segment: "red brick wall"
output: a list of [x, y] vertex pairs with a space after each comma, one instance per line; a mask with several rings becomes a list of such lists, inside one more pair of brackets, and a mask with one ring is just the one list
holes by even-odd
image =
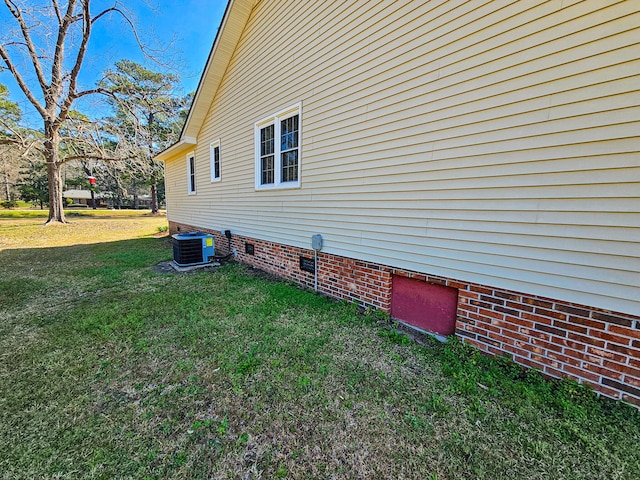
[[[568, 377], [590, 385], [601, 394], [640, 406], [640, 317], [628, 315], [542, 297], [418, 273], [320, 252], [317, 266], [319, 291], [335, 298], [349, 300], [389, 312], [391, 308], [392, 276], [397, 275], [455, 288], [458, 292], [456, 334], [465, 341], [490, 354], [506, 354], [519, 364], [538, 369], [550, 377]], [[300, 269], [299, 256], [313, 258], [313, 250], [300, 248], [233, 235], [231, 249], [236, 249], [238, 261], [294, 281], [308, 288], [314, 288], [314, 275]], [[171, 233], [199, 230], [215, 234], [216, 256], [228, 253], [228, 241], [221, 232], [170, 222]], [[254, 255], [245, 254], [245, 243], [254, 244]]]
[[[391, 304], [391, 269], [380, 265], [318, 252], [318, 279], [319, 291], [337, 299], [347, 299], [388, 311]], [[237, 260], [265, 271], [294, 281], [308, 288], [314, 288], [314, 275], [300, 269], [300, 256], [314, 258], [314, 250], [306, 249], [233, 235], [231, 250], [235, 249]], [[194, 231], [203, 231], [214, 235], [214, 240], [216, 255], [229, 254], [228, 241], [221, 232], [177, 223], [169, 221], [171, 233]], [[245, 254], [245, 242], [254, 245], [254, 255]]]
[[592, 386], [598, 391], [613, 398], [621, 398], [640, 406], [640, 318], [632, 316], [546, 298], [482, 286], [470, 284], [459, 292], [457, 334], [484, 351], [493, 354], [508, 353], [517, 363], [536, 368], [553, 377], [570, 377]]

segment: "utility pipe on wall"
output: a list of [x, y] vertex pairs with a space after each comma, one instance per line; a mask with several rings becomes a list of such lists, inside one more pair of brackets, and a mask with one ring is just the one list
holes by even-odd
[[323, 243], [323, 237], [319, 234], [314, 234], [311, 239], [312, 248], [314, 249], [314, 291], [318, 293], [318, 252], [322, 249]]

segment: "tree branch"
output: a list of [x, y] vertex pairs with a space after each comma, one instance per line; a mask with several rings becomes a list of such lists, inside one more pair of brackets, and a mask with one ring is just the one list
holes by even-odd
[[81, 154], [65, 157], [60, 163], [66, 163], [70, 161], [77, 160], [85, 160], [89, 159], [92, 160], [96, 160], [108, 162], [119, 162], [121, 161], [135, 159], [135, 155], [132, 154], [121, 157], [111, 157], [98, 154]]
[[75, 99], [90, 95], [96, 94], [100, 94], [104, 95], [111, 96], [111, 93], [107, 90], [103, 88], [94, 88], [96, 89], [91, 89], [76, 93], [74, 96]]
[[[70, 26], [74, 21], [73, 12], [76, 4], [76, 0], [69, 0], [66, 13], [62, 20], [58, 32], [52, 66], [51, 87], [54, 91], [49, 90], [49, 94], [45, 98], [47, 109], [52, 108], [60, 95], [62, 87], [62, 72], [64, 60], [65, 41]], [[57, 122], [59, 115], [56, 121], [59, 127], [60, 122]], [[89, 3], [89, 0], [85, 0], [85, 3]]]
[[[11, 135], [18, 137], [22, 139], [22, 136], [21, 136], [19, 131], [10, 123], [6, 122], [1, 118], [0, 119], [0, 124], [4, 129], [9, 131]], [[0, 132], [0, 140], [10, 138], [12, 138], [2, 132]]]
[[14, 17], [18, 22], [24, 39], [35, 71], [40, 85], [44, 93], [46, 86], [46, 79], [38, 56], [27, 25], [18, 6], [11, 0], [5, 0], [5, 3]]
[[58, 24], [61, 25], [62, 21], [62, 17], [60, 7], [59, 9], [58, 1], [56, 0], [52, 0], [52, 3], [58, 20]]
[[141, 50], [145, 55], [151, 57], [151, 55], [146, 54], [149, 50], [156, 51], [147, 48], [141, 40], [135, 25], [133, 21], [129, 17], [125, 11], [118, 7], [118, 2], [116, 1], [113, 6], [101, 12], [95, 16], [91, 19], [92, 24], [108, 13], [113, 12], [118, 13], [129, 25], [138, 45]]
[[27, 85], [22, 76], [16, 68], [4, 47], [5, 46], [0, 45], [0, 56], [3, 60], [8, 70], [11, 72], [19, 86], [28, 99], [44, 119], [46, 115], [46, 111], [40, 104]]
[[112, 7], [106, 9], [95, 16], [91, 19], [91, 23], [93, 24], [103, 16], [107, 14], [107, 13], [114, 12], [120, 13], [125, 19], [127, 19], [126, 15], [118, 8], [116, 7], [117, 3]]
[[38, 152], [42, 155], [44, 155], [44, 150], [39, 146], [41, 142], [35, 141], [31, 141], [27, 146], [25, 150], [22, 154], [21, 157], [26, 158], [29, 154], [32, 149], [37, 151]]
[[88, 95], [90, 91], [83, 92], [80, 94], [76, 94], [77, 78], [82, 65], [91, 33], [92, 23], [90, 16], [90, 0], [85, 0], [82, 2], [83, 8], [83, 12], [81, 19], [83, 24], [82, 33], [82, 38], [80, 46], [77, 53], [75, 62], [73, 67], [69, 74], [69, 90], [66, 98], [61, 106], [56, 120], [54, 124], [59, 127], [64, 121], [75, 99]]

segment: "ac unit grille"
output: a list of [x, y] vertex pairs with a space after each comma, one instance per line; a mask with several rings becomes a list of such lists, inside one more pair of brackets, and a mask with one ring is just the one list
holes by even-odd
[[184, 239], [178, 240], [173, 244], [174, 261], [179, 265], [185, 265], [203, 263], [203, 253], [202, 240], [200, 237], [195, 239]]

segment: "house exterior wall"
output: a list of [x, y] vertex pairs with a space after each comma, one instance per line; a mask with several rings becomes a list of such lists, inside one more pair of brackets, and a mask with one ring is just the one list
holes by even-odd
[[[521, 2], [477, 1], [468, 2], [306, 2], [303, 9], [294, 1], [261, 2], [254, 8], [198, 137], [197, 150], [198, 195], [187, 195], [184, 157], [166, 162], [168, 207], [171, 220], [215, 228], [228, 228], [247, 236], [306, 248], [313, 233], [324, 234], [326, 250], [338, 255], [527, 292], [630, 313], [640, 313], [640, 217], [638, 213], [640, 104], [639, 73], [640, 5], [636, 2]], [[254, 121], [302, 100], [301, 189], [256, 192], [254, 185]], [[221, 139], [221, 182], [209, 183], [209, 143]]]
[[[458, 330], [459, 335], [489, 352], [508, 352], [525, 364], [551, 365], [555, 349], [541, 347], [547, 364], [534, 359], [531, 351], [513, 353], [523, 336], [549, 343], [572, 341], [568, 332], [586, 337], [616, 333], [593, 315], [626, 316], [624, 328], [635, 328], [640, 309], [640, 45], [640, 4], [636, 2], [551, 0], [544, 2], [483, 1], [305, 2], [284, 1], [256, 2], [221, 80], [195, 145], [197, 194], [188, 196], [185, 155], [166, 160], [167, 209], [171, 225], [215, 231], [230, 229], [234, 235], [296, 253], [310, 248], [311, 234], [324, 235], [323, 255], [382, 268], [386, 275], [407, 272], [460, 285]], [[255, 190], [254, 122], [300, 102], [302, 104], [300, 189]], [[327, 293], [388, 310], [392, 288], [367, 285], [365, 276]], [[510, 306], [473, 297], [471, 286], [538, 302], [551, 302], [556, 316], [545, 317], [544, 306], [523, 307], [518, 315], [494, 310]], [[555, 324], [569, 319], [556, 305], [585, 310], [596, 327], [577, 324], [578, 332]], [[210, 183], [209, 144], [220, 140], [221, 180]], [[575, 377], [622, 395], [623, 390], [577, 373]], [[616, 348], [638, 348], [636, 330], [632, 331]], [[336, 276], [347, 275], [351, 264], [338, 262]], [[562, 329], [564, 336], [537, 330], [536, 326]], [[622, 372], [607, 381], [630, 385]], [[602, 348], [585, 342], [575, 351], [590, 355], [586, 348]], [[633, 353], [618, 365], [631, 367]], [[571, 363], [557, 370], [569, 376]]]

